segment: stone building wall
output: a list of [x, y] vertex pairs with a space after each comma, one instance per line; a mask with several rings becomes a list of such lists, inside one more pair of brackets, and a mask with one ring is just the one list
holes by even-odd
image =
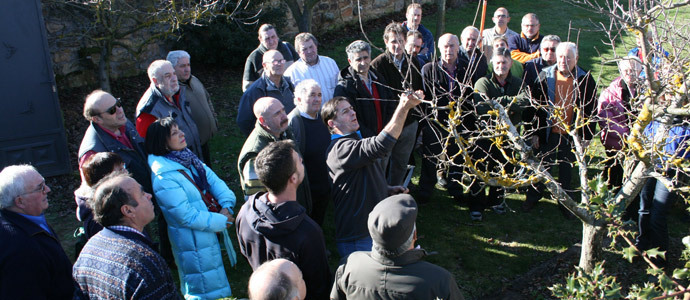
[[[61, 84], [70, 87], [75, 87], [98, 82], [98, 66], [100, 58], [100, 50], [96, 42], [77, 35], [84, 30], [78, 27], [80, 18], [66, 10], [44, 3], [43, 12], [52, 59], [54, 72]], [[122, 47], [113, 46], [110, 68], [111, 79], [135, 75], [144, 72], [151, 61], [165, 57], [168, 46], [165, 42], [154, 42], [144, 47], [139, 55], [135, 57]], [[323, 0], [313, 8], [312, 28], [316, 28], [320, 31], [336, 28], [345, 24], [356, 22], [358, 18], [357, 0]], [[403, 10], [411, 0], [361, 0], [359, 4], [363, 19], [371, 19], [391, 12]], [[268, 0], [265, 4], [273, 7], [277, 7], [284, 11], [289, 25], [285, 30], [281, 30], [281, 34], [288, 35], [293, 35], [298, 32], [297, 27], [287, 6], [279, 0]], [[132, 34], [128, 39], [127, 43], [133, 45], [151, 36], [155, 29], [149, 29]], [[432, 0], [425, 0], [424, 4]]]

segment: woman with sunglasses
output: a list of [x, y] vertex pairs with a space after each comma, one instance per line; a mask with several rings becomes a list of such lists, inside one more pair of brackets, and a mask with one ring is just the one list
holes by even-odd
[[173, 253], [179, 272], [181, 290], [186, 299], [217, 299], [231, 296], [231, 290], [225, 272], [217, 233], [223, 233], [225, 245], [232, 265], [237, 261], [227, 230], [234, 220], [232, 208], [235, 204], [235, 195], [220, 178], [197, 157], [187, 146], [184, 133], [172, 118], [168, 117], [157, 120], [149, 126], [146, 141], [146, 148], [149, 155], [148, 160], [152, 173], [153, 190], [167, 223]]

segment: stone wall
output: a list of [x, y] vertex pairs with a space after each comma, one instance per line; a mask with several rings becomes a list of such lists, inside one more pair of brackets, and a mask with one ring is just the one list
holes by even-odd
[[[409, 0], [352, 0], [322, 0], [313, 8], [312, 15], [312, 28], [321, 31], [334, 29], [345, 24], [357, 22], [359, 17], [360, 11], [364, 20], [375, 18], [385, 14], [404, 10], [413, 1]], [[271, 6], [283, 8], [287, 14], [289, 22], [289, 27], [286, 33], [297, 33], [298, 31], [295, 21], [286, 5], [282, 4], [280, 0], [273, 0], [269, 2]], [[426, 3], [432, 3], [432, 0], [415, 1], [415, 2]]]
[[[97, 71], [101, 54], [100, 48], [96, 42], [79, 35], [84, 29], [79, 27], [84, 16], [59, 6], [42, 1], [44, 18], [47, 31], [49, 48], [51, 52], [54, 72], [62, 86], [73, 87], [97, 83], [98, 79]], [[359, 2], [360, 7], [358, 12], [356, 0], [323, 0], [313, 8], [312, 28], [316, 28], [320, 31], [336, 28], [345, 24], [356, 22], [360, 10], [364, 19], [372, 19], [391, 12], [403, 10], [411, 0], [363, 0]], [[154, 42], [143, 48], [140, 54], [135, 57], [124, 48], [119, 46], [114, 46], [111, 53], [110, 71], [111, 79], [135, 75], [144, 72], [151, 61], [165, 57], [168, 48], [166, 42]], [[281, 30], [282, 35], [293, 36], [298, 32], [297, 27], [287, 6], [279, 0], [268, 0], [265, 4], [273, 7], [277, 7], [284, 11], [289, 24], [287, 30]], [[129, 36], [125, 42], [129, 45], [135, 45], [149, 37], [157, 31], [153, 29], [139, 31]], [[432, 0], [425, 0], [424, 4]]]

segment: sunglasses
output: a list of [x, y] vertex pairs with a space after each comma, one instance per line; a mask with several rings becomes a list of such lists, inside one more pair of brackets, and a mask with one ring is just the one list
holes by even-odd
[[99, 113], [99, 115], [104, 114], [102, 113], [107, 113], [112, 115], [116, 113], [118, 107], [122, 107], [121, 99], [120, 98], [116, 98], [116, 103], [111, 107], [107, 109], [103, 112]]
[[556, 50], [556, 48], [554, 47], [546, 47], [541, 49], [545, 52], [555, 52]]

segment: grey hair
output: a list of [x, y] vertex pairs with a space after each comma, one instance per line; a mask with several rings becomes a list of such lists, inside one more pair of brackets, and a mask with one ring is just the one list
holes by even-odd
[[21, 165], [14, 165], [5, 167], [0, 173], [0, 209], [6, 209], [14, 206], [14, 200], [25, 192], [26, 188], [26, 182], [25, 178], [28, 173], [32, 172], [38, 172], [33, 166], [26, 164]]
[[313, 34], [306, 32], [305, 32], [298, 34], [295, 38], [294, 45], [295, 47], [299, 47], [298, 45], [305, 43], [310, 40], [314, 42], [314, 43], [318, 48], [318, 42]]
[[464, 37], [465, 35], [470, 33], [470, 31], [474, 32], [478, 34], [479, 34], [479, 29], [478, 29], [475, 27], [470, 25], [470, 26], [465, 27], [461, 33], [461, 37]]
[[308, 95], [311, 89], [316, 86], [317, 87], [321, 88], [317, 81], [316, 81], [312, 79], [305, 79], [298, 83], [295, 87], [294, 93], [294, 97], [293, 102], [294, 100], [295, 105], [297, 105], [297, 98], [304, 99], [309, 96]]
[[512, 61], [512, 56], [511, 58], [510, 50], [506, 48], [502, 47], [500, 47], [494, 51], [491, 60], [493, 63], [494, 59], [494, 58], [501, 57], [505, 57]]
[[568, 51], [573, 53], [575, 57], [578, 57], [578, 49], [576, 44], [572, 42], [560, 42], [556, 49], [556, 53], [563, 51], [564, 49]]
[[275, 30], [275, 29], [274, 25], [270, 24], [266, 23], [268, 24], [262, 24], [259, 28], [258, 33], [265, 32], [266, 32], [272, 29]]
[[546, 42], [554, 42], [561, 43], [561, 40], [559, 36], [555, 35], [546, 35], [542, 40], [540, 44], [540, 48], [541, 50], [544, 46]]
[[639, 73], [642, 69], [642, 63], [638, 57], [634, 56], [626, 56], [619, 61], [618, 64], [619, 72], [620, 70], [622, 74], [622, 69], [625, 67], [629, 67], [633, 68]]
[[346, 52], [348, 56], [348, 59], [353, 59], [354, 55], [360, 52], [365, 51], [370, 55], [371, 53], [371, 48], [369, 44], [368, 43], [361, 40], [357, 40], [349, 44], [346, 48]]
[[154, 78], [158, 79], [158, 77], [157, 76], [160, 70], [164, 65], [168, 64], [172, 66], [172, 63], [166, 60], [154, 60], [149, 66], [147, 70], [147, 73], [150, 80]]
[[173, 67], [177, 66], [178, 61], [180, 58], [184, 58], [191, 59], [191, 57], [187, 51], [183, 50], [173, 50], [175, 51], [170, 51], [167, 55], [166, 60], [170, 62], [173, 66]]
[[415, 224], [411, 233], [408, 239], [400, 246], [396, 250], [392, 251], [384, 249], [384, 247], [378, 244], [374, 241], [372, 244], [372, 250], [376, 251], [380, 254], [386, 257], [390, 258], [400, 256], [411, 248], [414, 242], [414, 237], [416, 230], [416, 224]]

